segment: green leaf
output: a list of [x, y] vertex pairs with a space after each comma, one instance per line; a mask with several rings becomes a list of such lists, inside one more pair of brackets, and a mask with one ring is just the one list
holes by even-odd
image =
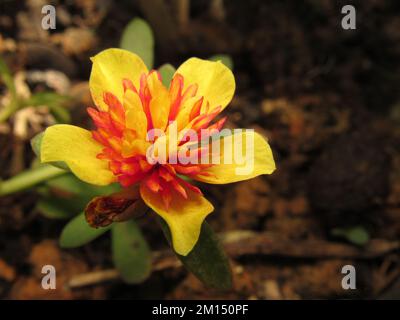
[[219, 55], [214, 55], [209, 58], [209, 60], [214, 61], [220, 61], [226, 66], [230, 69], [233, 70], [234, 65], [233, 62], [232, 58], [228, 55], [224, 54], [217, 54]]
[[70, 100], [70, 97], [53, 92], [40, 92], [33, 95], [28, 99], [24, 102], [32, 106], [36, 106], [47, 105], [47, 106], [54, 105], [62, 105], [66, 103], [66, 102]]
[[152, 69], [153, 65], [154, 55], [154, 38], [152, 30], [146, 21], [139, 18], [135, 18], [130, 21], [123, 31], [122, 36], [120, 42], [120, 48], [128, 50], [140, 56], [148, 68]]
[[149, 247], [134, 219], [126, 222], [115, 223], [112, 228], [112, 241], [113, 261], [123, 280], [128, 283], [139, 283], [145, 280], [150, 275], [151, 269], [151, 255]]
[[70, 100], [70, 97], [58, 94], [54, 92], [41, 92], [35, 94], [28, 99], [22, 102], [26, 106], [40, 106], [44, 105], [48, 107], [50, 111], [59, 123], [71, 123], [71, 117], [69, 111], [65, 107], [66, 102]]
[[4, 122], [11, 116], [19, 109], [21, 108], [19, 99], [17, 95], [16, 89], [13, 77], [7, 65], [0, 55], [0, 84], [4, 84], [7, 88], [10, 94], [11, 98], [9, 102], [1, 108], [0, 113], [0, 122]]
[[10, 92], [14, 100], [16, 96], [16, 91], [13, 78], [9, 69], [7, 65], [4, 60], [0, 56], [0, 77]]
[[109, 230], [111, 227], [111, 225], [103, 228], [94, 228], [90, 227], [86, 221], [84, 213], [80, 214], [68, 222], [62, 231], [59, 242], [62, 248], [73, 248], [85, 245]]
[[88, 200], [91, 200], [93, 197], [101, 195], [108, 195], [116, 192], [121, 190], [120, 185], [116, 183], [105, 186], [98, 186], [89, 184], [79, 180], [76, 176], [71, 173], [65, 175], [54, 178], [48, 181], [47, 184], [49, 187], [58, 190], [65, 191], [72, 194]]
[[4, 181], [0, 181], [0, 196], [6, 195], [25, 190], [42, 183], [54, 177], [59, 176], [65, 174], [65, 171], [45, 164], [43, 164], [34, 168], [28, 169], [14, 176], [9, 179]]
[[32, 149], [37, 157], [40, 158], [40, 149], [43, 136], [44, 132], [40, 132], [32, 138], [30, 142], [31, 144]]
[[[204, 220], [199, 239], [192, 251], [186, 256], [176, 255], [182, 261], [183, 265], [208, 287], [224, 290], [230, 289], [232, 285], [232, 276], [229, 261], [221, 246], [217, 237], [208, 223]], [[160, 224], [167, 239], [171, 244], [171, 238], [170, 231], [167, 224], [160, 218]]]
[[342, 237], [344, 238], [351, 243], [360, 246], [367, 244], [370, 238], [368, 233], [366, 229], [364, 227], [360, 226], [355, 226], [357, 227], [343, 228], [336, 228], [331, 231], [332, 235]]
[[82, 210], [76, 210], [76, 208], [70, 208], [77, 204], [73, 201], [65, 199], [61, 199], [53, 197], [46, 198], [39, 200], [36, 206], [36, 210], [37, 210], [44, 216], [51, 219], [65, 219], [72, 218], [76, 214]]
[[106, 186], [97, 186], [86, 183], [80, 180], [70, 172], [61, 176], [48, 180], [44, 186], [40, 186], [43, 197], [39, 202], [38, 209], [40, 213], [49, 218], [57, 218], [61, 219], [66, 218], [70, 218], [78, 214], [84, 210], [87, 205], [94, 197], [102, 195], [108, 195], [116, 192], [120, 190], [120, 185], [116, 183]]
[[[79, 214], [85, 209], [87, 205], [95, 196], [89, 197], [78, 195], [73, 195], [69, 194], [65, 195], [51, 194], [43, 197], [38, 203], [37, 208], [41, 214], [48, 218], [57, 219], [66, 219], [71, 218]], [[48, 191], [48, 186], [45, 186], [47, 189]]]
[[160, 72], [162, 79], [162, 83], [168, 88], [172, 79], [173, 76], [176, 70], [175, 67], [170, 64], [163, 64], [163, 65], [159, 67], [158, 71]]
[[[31, 139], [31, 145], [32, 149], [37, 157], [40, 159], [41, 145], [44, 132], [40, 132], [42, 133], [39, 133]], [[61, 161], [57, 161], [55, 162], [51, 162], [47, 163], [50, 164], [55, 167], [65, 170], [70, 171], [70, 170], [66, 163], [65, 163]]]

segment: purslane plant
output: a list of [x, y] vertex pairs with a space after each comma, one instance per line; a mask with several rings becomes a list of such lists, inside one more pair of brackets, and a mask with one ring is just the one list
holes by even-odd
[[[213, 211], [213, 206], [202, 194], [200, 189], [182, 177], [207, 183], [222, 184], [249, 179], [259, 175], [273, 173], [275, 166], [271, 150], [265, 139], [257, 133], [245, 131], [239, 133], [241, 142], [239, 153], [245, 161], [251, 162], [251, 171], [237, 174], [238, 167], [245, 167], [246, 163], [227, 162], [226, 149], [233, 153], [237, 152], [238, 147], [235, 133], [228, 137], [219, 135], [219, 140], [204, 144], [204, 140], [213, 136], [221, 129], [225, 119], [212, 122], [228, 104], [234, 95], [235, 81], [232, 72], [221, 63], [191, 57], [176, 70], [168, 90], [162, 83], [160, 74], [156, 71], [149, 71], [139, 56], [121, 49], [108, 49], [92, 58], [93, 64], [89, 84], [92, 96], [97, 108], [87, 109], [97, 128], [91, 131], [71, 125], [53, 125], [44, 132], [41, 145], [41, 162], [64, 162], [79, 179], [95, 185], [107, 185], [117, 181], [125, 189], [114, 196], [95, 198], [86, 208], [86, 220], [94, 227], [104, 226], [114, 221], [120, 221], [129, 216], [129, 211], [137, 211], [141, 200], [163, 218], [170, 229], [174, 250], [183, 257], [193, 249], [199, 237], [201, 226], [206, 216]], [[219, 161], [183, 161], [186, 155], [189, 159], [194, 153], [203, 159], [219, 157]], [[173, 131], [177, 128], [178, 138], [172, 139]], [[180, 155], [170, 162], [174, 151]], [[220, 147], [217, 156], [214, 151], [216, 144]], [[234, 153], [230, 159], [237, 159]], [[162, 154], [163, 147], [167, 152]]]
[[[219, 116], [234, 95], [235, 83], [231, 70], [234, 64], [228, 55], [211, 56], [208, 61], [195, 58], [188, 59], [177, 71], [170, 63], [160, 66], [157, 71], [153, 70], [154, 40], [150, 25], [135, 17], [124, 30], [120, 46], [131, 51], [109, 49], [95, 56], [89, 85], [96, 107], [87, 109], [95, 124], [93, 131], [69, 125], [56, 125], [37, 135], [31, 142], [34, 151], [43, 164], [34, 161], [31, 169], [0, 183], [0, 196], [34, 187], [41, 197], [36, 209], [49, 218], [70, 219], [60, 235], [60, 247], [73, 248], [86, 244], [110, 230], [113, 262], [122, 279], [130, 284], [144, 281], [151, 273], [151, 251], [134, 218], [140, 215], [144, 218], [155, 210], [161, 217], [158, 221], [166, 237], [184, 266], [209, 287], [228, 289], [233, 282], [228, 260], [216, 236], [204, 218], [214, 209], [198, 189], [198, 182], [221, 184], [249, 179], [258, 175], [271, 173], [275, 168], [272, 152], [264, 138], [248, 129], [222, 129], [225, 119]], [[136, 53], [143, 57], [144, 64]], [[61, 123], [66, 121], [60, 117]]]

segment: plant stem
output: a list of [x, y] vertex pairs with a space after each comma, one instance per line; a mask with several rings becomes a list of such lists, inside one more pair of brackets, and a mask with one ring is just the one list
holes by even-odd
[[0, 114], [0, 123], [4, 122], [19, 109], [19, 104], [18, 100], [13, 98], [11, 102], [6, 106], [1, 109]]
[[19, 106], [19, 99], [18, 99], [15, 85], [14, 80], [7, 65], [4, 60], [0, 57], [0, 78], [6, 86], [11, 96], [11, 100], [9, 104], [8, 105], [3, 107], [0, 112], [0, 123], [1, 123], [7, 120], [14, 112], [18, 110]]
[[8, 180], [0, 182], [0, 196], [2, 196], [21, 191], [29, 188], [35, 185], [45, 181], [49, 179], [66, 173], [66, 171], [49, 165], [43, 165], [36, 168], [30, 169], [23, 172], [13, 177]]

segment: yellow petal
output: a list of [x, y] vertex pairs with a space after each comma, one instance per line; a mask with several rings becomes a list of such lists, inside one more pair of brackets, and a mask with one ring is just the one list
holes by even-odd
[[107, 106], [103, 100], [103, 92], [109, 92], [113, 94], [121, 101], [122, 101], [124, 91], [122, 83], [123, 79], [130, 79], [137, 89], [138, 88], [141, 74], [149, 72], [141, 58], [135, 54], [125, 50], [112, 48], [103, 51], [91, 58], [93, 64], [89, 82], [90, 90], [95, 103], [101, 110], [107, 110]]
[[198, 89], [197, 96], [203, 96], [209, 102], [212, 109], [218, 106], [225, 108], [232, 98], [235, 90], [235, 80], [231, 70], [222, 63], [220, 61], [216, 62], [204, 60], [197, 58], [190, 58], [181, 65], [176, 72], [180, 74], [184, 77], [184, 90], [190, 85], [196, 83], [198, 84]]
[[143, 110], [142, 103], [138, 95], [131, 90], [127, 90], [124, 95], [123, 103], [125, 111], [125, 120], [127, 128], [135, 130], [139, 139], [145, 140], [147, 132], [147, 118]]
[[153, 127], [159, 129], [164, 130], [168, 122], [168, 118], [170, 107], [170, 100], [169, 93], [166, 87], [162, 83], [159, 79], [156, 72], [152, 72], [147, 79], [150, 93], [153, 98], [150, 102], [150, 109]]
[[101, 160], [95, 157], [102, 151], [102, 146], [93, 139], [90, 132], [84, 129], [75, 126], [62, 124], [49, 127], [44, 133], [41, 146], [41, 162], [47, 162], [62, 161], [66, 163], [73, 173], [80, 179], [88, 183], [99, 185], [107, 185], [115, 181], [115, 177], [108, 168], [108, 162], [105, 160]]
[[186, 190], [188, 197], [189, 198], [185, 199], [173, 192], [172, 200], [169, 208], [167, 211], [160, 195], [152, 192], [145, 186], [142, 185], [140, 189], [141, 196], [145, 203], [165, 220], [169, 227], [171, 233], [174, 250], [179, 254], [185, 256], [191, 251], [197, 242], [200, 234], [201, 226], [206, 216], [213, 211], [213, 207], [211, 203], [206, 200], [203, 196], [187, 189]]
[[124, 139], [121, 152], [123, 157], [131, 157], [137, 155], [146, 155], [146, 152], [151, 145], [150, 143], [145, 140], [137, 139]]
[[[251, 130], [247, 130], [224, 137], [210, 144], [211, 150], [216, 151], [216, 146], [219, 146], [219, 160], [220, 164], [216, 164], [208, 168], [204, 171], [210, 174], [210, 176], [197, 176], [193, 178], [203, 182], [214, 184], [225, 184], [250, 179], [262, 174], [271, 174], [276, 168], [272, 152], [270, 147], [266, 140], [259, 134]], [[211, 163], [216, 163], [211, 161]]]
[[193, 106], [199, 99], [196, 95], [195, 97], [189, 98], [183, 103], [181, 108], [176, 118], [178, 132], [179, 132], [186, 127], [189, 123], [190, 112], [191, 112]]

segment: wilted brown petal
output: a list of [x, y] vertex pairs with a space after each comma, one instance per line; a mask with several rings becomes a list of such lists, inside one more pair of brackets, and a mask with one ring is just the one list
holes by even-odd
[[91, 200], [85, 209], [85, 216], [87, 221], [90, 226], [95, 228], [107, 226], [113, 222], [119, 222], [128, 220], [136, 216], [143, 214], [146, 208], [146, 206], [139, 196], [136, 190], [128, 192], [124, 190], [123, 191], [107, 196], [99, 196]]

